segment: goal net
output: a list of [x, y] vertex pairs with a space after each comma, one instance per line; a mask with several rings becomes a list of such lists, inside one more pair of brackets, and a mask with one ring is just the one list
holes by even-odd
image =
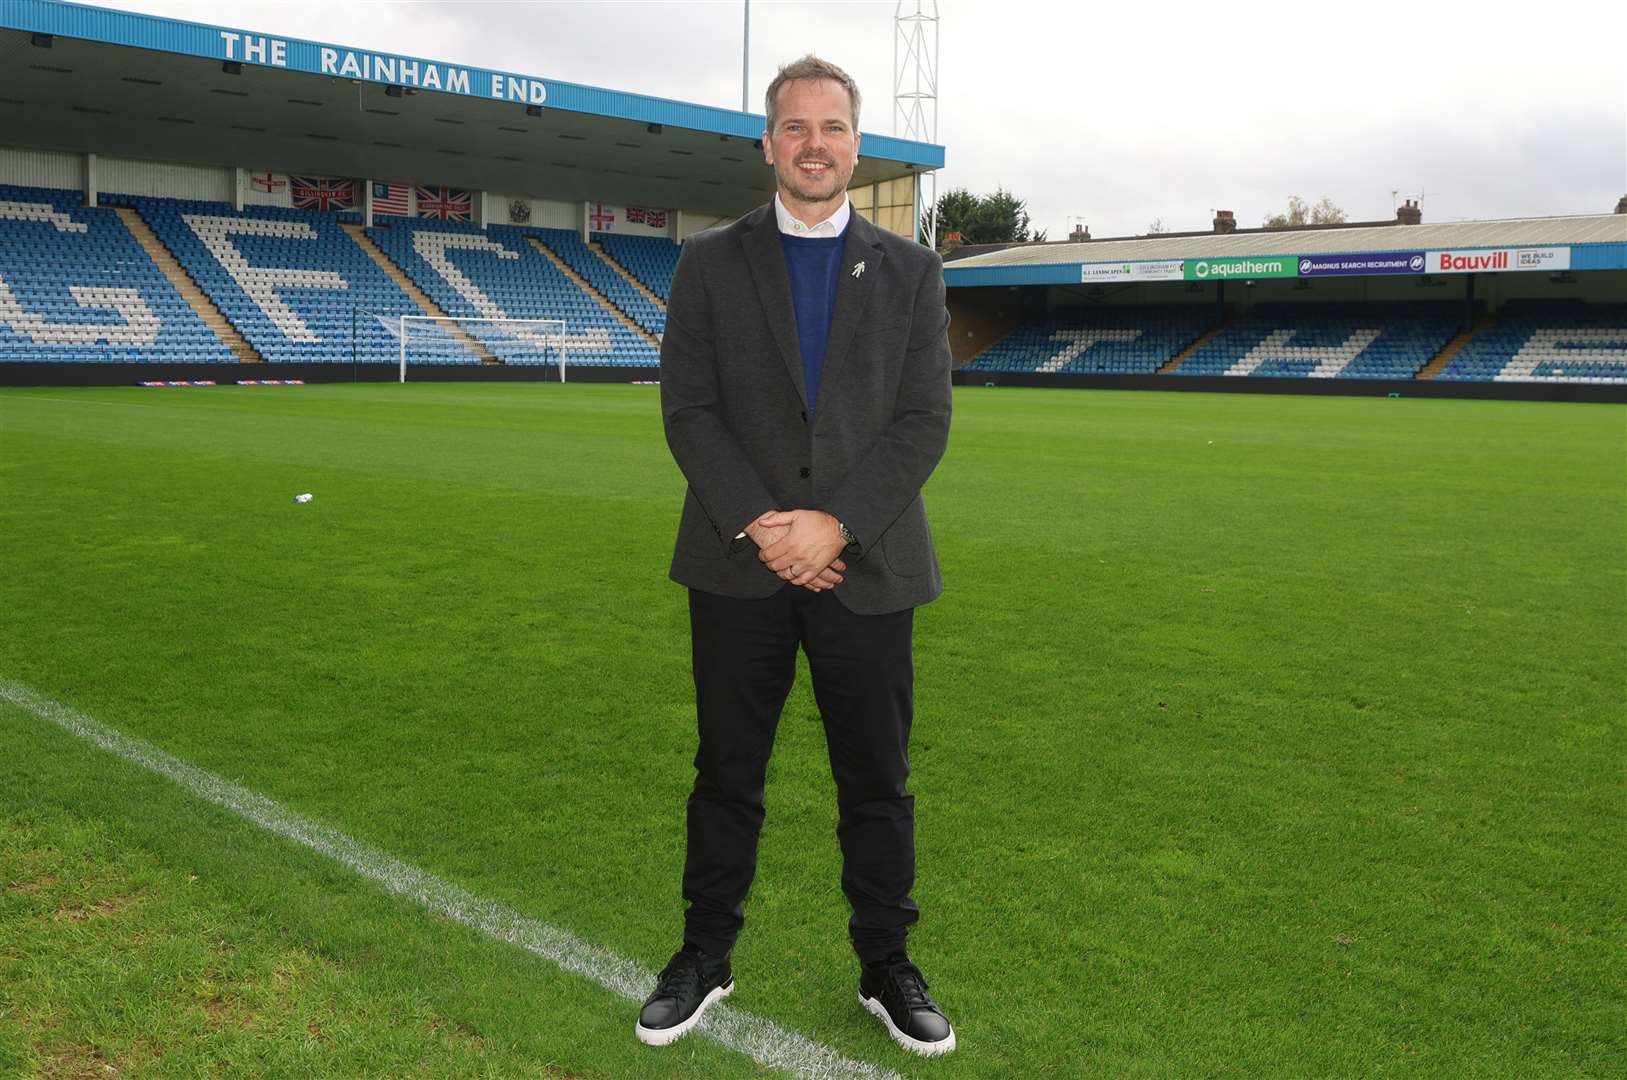
[[545, 365], [557, 369], [561, 383], [566, 379], [566, 322], [561, 319], [530, 319], [420, 316], [399, 316], [400, 382], [407, 382], [410, 367], [427, 364], [465, 364]]

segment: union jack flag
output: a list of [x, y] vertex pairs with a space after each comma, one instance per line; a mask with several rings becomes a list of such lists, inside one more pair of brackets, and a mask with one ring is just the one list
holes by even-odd
[[301, 209], [330, 210], [351, 209], [355, 208], [355, 186], [353, 180], [322, 177], [314, 177], [291, 175], [289, 179], [293, 207]]
[[629, 223], [638, 224], [644, 224], [654, 228], [665, 228], [667, 221], [667, 211], [661, 210], [630, 206], [626, 207], [626, 218]]
[[417, 217], [454, 221], [472, 221], [472, 196], [470, 191], [441, 187], [429, 187], [417, 186], [416, 191]]
[[408, 185], [373, 182], [372, 188], [373, 213], [406, 216], [411, 212], [411, 189]]

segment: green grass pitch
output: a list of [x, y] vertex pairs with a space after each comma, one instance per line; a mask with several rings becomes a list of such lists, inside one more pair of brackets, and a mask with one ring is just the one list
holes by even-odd
[[[937, 1062], [909, 1058], [858, 1005], [838, 879], [834, 793], [805, 670], [785, 713], [769, 775], [768, 819], [730, 1002], [862, 1060], [919, 1077], [1618, 1076], [1627, 1055], [1627, 413], [1613, 405], [980, 389], [958, 390], [950, 451], [926, 490], [948, 591], [917, 615], [917, 717], [913, 743], [922, 918], [911, 944], [962, 1045]], [[24, 685], [466, 887], [657, 969], [680, 938], [682, 818], [694, 741], [684, 593], [664, 577], [682, 491], [649, 386], [414, 385], [0, 391], [0, 680]], [[0, 1074], [311, 1076], [751, 1077], [760, 1066], [701, 1037], [658, 1051], [634, 1042], [634, 1008], [583, 979], [433, 916], [11, 706], [0, 703]]]

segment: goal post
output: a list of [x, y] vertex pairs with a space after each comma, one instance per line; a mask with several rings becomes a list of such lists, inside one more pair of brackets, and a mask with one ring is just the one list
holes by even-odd
[[566, 320], [554, 318], [530, 319], [407, 315], [399, 316], [399, 382], [406, 383], [410, 364], [488, 364], [557, 366], [560, 382], [566, 381]]

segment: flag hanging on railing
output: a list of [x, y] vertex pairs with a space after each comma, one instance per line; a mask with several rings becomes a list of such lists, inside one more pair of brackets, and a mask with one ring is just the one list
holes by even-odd
[[626, 210], [626, 221], [630, 224], [638, 224], [645, 225], [653, 229], [667, 229], [667, 210], [628, 206]]
[[356, 205], [356, 193], [354, 180], [348, 179], [290, 175], [289, 180], [293, 206], [298, 209], [331, 210], [354, 209]]
[[247, 172], [247, 181], [241, 193], [243, 202], [250, 205], [263, 205], [289, 207], [293, 205], [289, 192], [290, 184], [287, 174], [267, 170]]
[[416, 191], [417, 217], [454, 221], [472, 221], [472, 193], [466, 190], [441, 187], [431, 187], [417, 186]]
[[403, 216], [411, 215], [411, 189], [410, 185], [375, 182], [372, 185], [372, 204], [374, 213]]
[[585, 219], [590, 232], [663, 237], [667, 235], [672, 221], [672, 212], [667, 209], [638, 206], [622, 206], [598, 202], [584, 202]]

